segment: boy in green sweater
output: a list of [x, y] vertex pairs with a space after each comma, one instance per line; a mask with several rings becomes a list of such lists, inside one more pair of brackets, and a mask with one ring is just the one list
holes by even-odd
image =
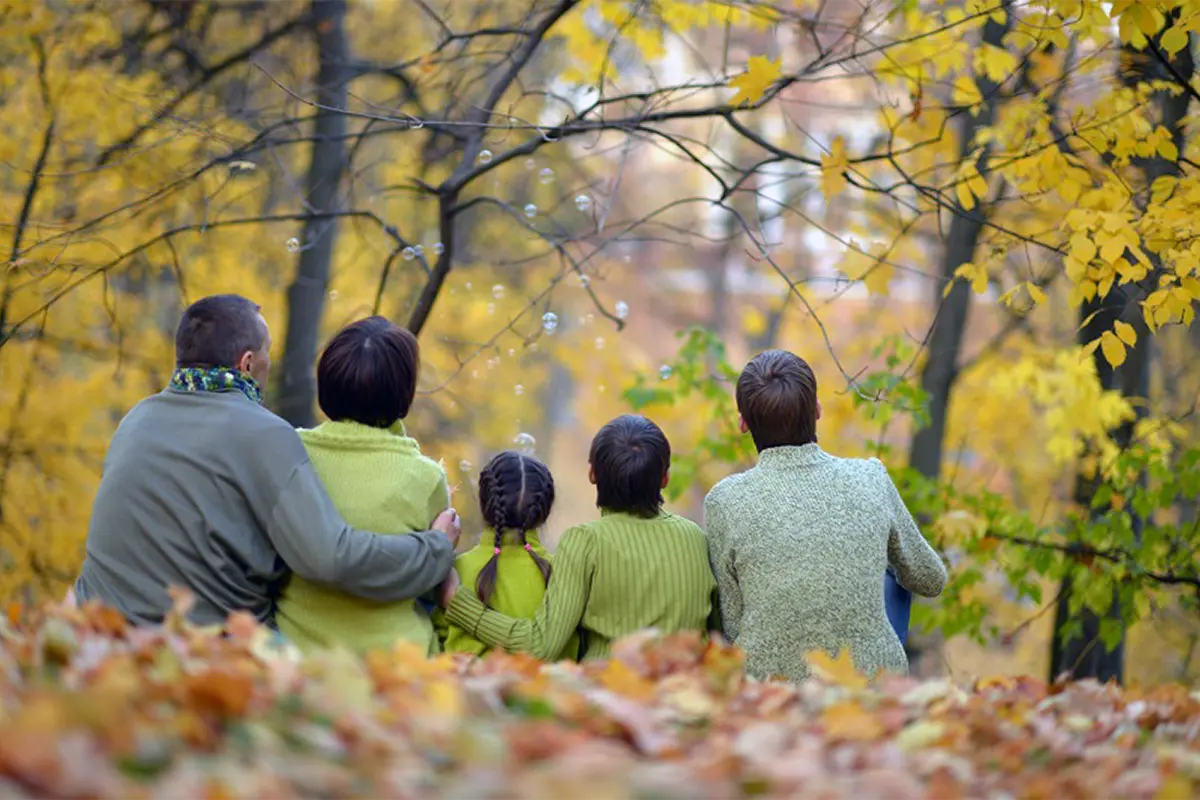
[[448, 584], [442, 596], [449, 622], [490, 646], [529, 653], [544, 660], [558, 656], [576, 631], [581, 632], [581, 658], [607, 657], [614, 640], [648, 627], [667, 633], [691, 630], [708, 631], [715, 583], [708, 564], [705, 534], [693, 522], [663, 511], [662, 491], [669, 479], [670, 443], [655, 423], [641, 416], [625, 415], [605, 425], [594, 438], [589, 456], [591, 481], [596, 487], [601, 519], [566, 530], [555, 555], [554, 566], [542, 603], [532, 619], [515, 619], [486, 608], [473, 593]]

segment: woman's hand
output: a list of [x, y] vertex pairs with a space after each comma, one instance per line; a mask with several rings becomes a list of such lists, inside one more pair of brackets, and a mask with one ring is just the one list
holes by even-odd
[[443, 608], [447, 608], [460, 587], [461, 583], [456, 569], [451, 571], [441, 585], [439, 589], [439, 605]]

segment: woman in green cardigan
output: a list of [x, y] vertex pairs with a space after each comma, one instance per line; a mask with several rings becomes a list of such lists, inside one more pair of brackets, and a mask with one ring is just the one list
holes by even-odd
[[714, 628], [713, 617], [715, 582], [709, 566], [705, 535], [695, 523], [663, 511], [662, 491], [668, 480], [671, 447], [662, 431], [649, 419], [627, 414], [605, 425], [594, 438], [589, 456], [591, 481], [596, 487], [601, 519], [568, 529], [558, 546], [545, 596], [533, 619], [517, 619], [487, 608], [471, 591], [461, 590], [452, 582], [445, 584], [442, 599], [448, 622], [490, 646], [529, 653], [545, 661], [557, 656], [579, 629], [582, 658], [605, 658], [614, 640], [648, 627], [667, 633], [691, 630], [706, 632]]
[[[402, 419], [407, 416], [414, 396], [419, 365], [419, 346], [413, 334], [376, 315], [350, 325], [333, 337], [318, 363], [318, 402], [329, 421], [299, 433], [317, 473], [339, 512], [351, 525], [383, 534], [405, 534], [427, 529], [431, 520], [450, 503], [446, 475], [442, 466], [421, 454], [417, 441], [407, 435]], [[277, 602], [276, 621], [280, 631], [305, 651], [341, 646], [356, 652], [390, 648], [400, 639], [414, 642], [430, 654], [437, 653], [438, 642], [429, 614], [413, 599], [392, 603], [372, 602], [292, 576]]]

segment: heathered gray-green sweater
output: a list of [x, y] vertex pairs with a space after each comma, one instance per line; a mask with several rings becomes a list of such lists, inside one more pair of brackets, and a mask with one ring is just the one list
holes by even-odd
[[746, 652], [748, 674], [758, 678], [779, 677], [801, 681], [809, 675], [803, 656], [814, 649], [832, 653], [849, 646], [856, 667], [869, 674], [881, 669], [904, 674], [908, 667], [905, 652], [886, 615], [882, 583], [886, 567], [892, 565], [901, 584], [916, 594], [933, 597], [943, 590], [948, 574], [938, 555], [924, 539], [880, 461], [831, 457], [816, 444], [765, 449], [753, 469], [726, 478], [713, 488], [704, 502], [710, 561], [717, 581], [724, 633]]

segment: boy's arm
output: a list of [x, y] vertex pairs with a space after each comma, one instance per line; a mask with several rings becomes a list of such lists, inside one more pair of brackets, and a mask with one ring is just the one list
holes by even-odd
[[565, 533], [555, 554], [553, 571], [541, 605], [533, 619], [515, 619], [486, 608], [468, 587], [461, 587], [447, 607], [446, 616], [448, 622], [467, 631], [477, 639], [491, 646], [519, 652], [527, 652], [544, 661], [559, 655], [578, 627], [586, 607], [593, 570], [592, 541], [585, 529], [575, 528]]
[[873, 459], [878, 467], [891, 516], [891, 527], [888, 544], [888, 560], [902, 586], [912, 592], [927, 597], [935, 597], [942, 592], [948, 577], [946, 567], [936, 552], [924, 538], [882, 463]]
[[710, 565], [716, 581], [717, 600], [714, 604], [713, 612], [725, 637], [735, 643], [739, 634], [742, 614], [742, 597], [733, 562], [733, 555], [728, 543], [728, 530], [718, 502], [710, 491], [704, 502], [704, 517]]

